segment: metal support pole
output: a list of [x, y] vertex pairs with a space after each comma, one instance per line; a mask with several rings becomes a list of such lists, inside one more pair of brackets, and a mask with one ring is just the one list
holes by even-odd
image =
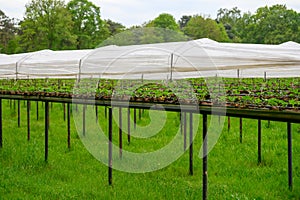
[[123, 108], [119, 107], [119, 155], [121, 159], [122, 157], [122, 109]]
[[289, 189], [291, 190], [293, 189], [293, 185], [292, 168], [292, 133], [291, 124], [289, 121], [287, 124], [288, 143], [288, 179]]
[[170, 79], [172, 82], [173, 76], [173, 63], [174, 55], [172, 52], [171, 56], [170, 69]]
[[39, 120], [39, 103], [40, 102], [36, 101], [36, 119]]
[[18, 100], [18, 127], [20, 127], [20, 100]]
[[63, 104], [63, 118], [65, 122], [66, 120], [66, 107], [64, 102]]
[[261, 161], [261, 121], [259, 118], [258, 123], [258, 162], [260, 165]]
[[136, 129], [137, 116], [136, 115], [136, 108], [134, 108], [134, 129]]
[[47, 100], [45, 103], [45, 160], [47, 163], [48, 159], [48, 139], [49, 123], [49, 103]]
[[27, 100], [27, 139], [29, 142], [30, 138], [30, 102], [31, 101]]
[[190, 141], [189, 157], [189, 171], [190, 175], [193, 175], [193, 115], [194, 114], [190, 113], [190, 132], [189, 141], [190, 139], [189, 143]]
[[82, 115], [83, 119], [83, 136], [85, 136], [86, 132], [86, 125], [85, 127], [86, 123], [85, 124], [86, 120], [86, 105], [83, 105], [83, 117]]
[[99, 106], [95, 105], [95, 109], [96, 117], [96, 123], [98, 123], [98, 107]]
[[184, 129], [184, 133], [183, 138], [184, 136], [184, 152], [186, 149], [186, 136], [187, 132], [186, 134], [187, 130], [187, 125], [186, 120], [187, 122], [186, 117], [186, 112], [184, 112], [184, 123], [183, 127]]
[[109, 131], [108, 136], [109, 134], [108, 152], [108, 158], [109, 156], [108, 163], [108, 179], [109, 185], [112, 185], [112, 108], [109, 108]]
[[243, 120], [241, 116], [240, 118], [240, 143], [242, 143], [243, 135]]
[[70, 133], [70, 114], [71, 116], [70, 109], [70, 103], [67, 103], [67, 127], [68, 131], [67, 129], [68, 133], [68, 146], [69, 150], [71, 146], [70, 138], [71, 140]]
[[231, 125], [231, 119], [229, 115], [228, 117], [228, 133], [230, 131]]
[[127, 132], [128, 136], [128, 143], [130, 143], [130, 108], [128, 108], [127, 116], [128, 120], [127, 122], [128, 128], [127, 126], [128, 130], [128, 134]]
[[182, 112], [180, 112], [180, 133], [183, 134], [182, 120]]
[[3, 140], [2, 125], [2, 100], [0, 97], [0, 148], [4, 147], [3, 146]]
[[203, 114], [203, 145], [202, 143], [203, 149], [203, 172], [202, 176], [203, 180], [202, 179], [203, 183], [203, 200], [206, 200], [207, 198], [207, 181], [208, 177], [207, 168], [207, 138], [206, 140], [207, 132], [207, 114]]

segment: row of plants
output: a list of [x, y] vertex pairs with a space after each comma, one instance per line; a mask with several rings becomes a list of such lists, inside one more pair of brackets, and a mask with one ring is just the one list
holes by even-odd
[[94, 98], [102, 100], [108, 100], [112, 99], [143, 102], [153, 102], [179, 104], [180, 103], [196, 103], [202, 105], [211, 105], [215, 104], [236, 107], [258, 108], [279, 109], [291, 109], [296, 111], [300, 111], [300, 78], [275, 78], [266, 80], [261, 78], [242, 78], [244, 79], [231, 78], [209, 77], [211, 78], [199, 78], [180, 80], [162, 80], [158, 81], [136, 80], [83, 79], [79, 81], [74, 79], [46, 79], [10, 80], [0, 80], [0, 93], [8, 95], [50, 96], [72, 98]]

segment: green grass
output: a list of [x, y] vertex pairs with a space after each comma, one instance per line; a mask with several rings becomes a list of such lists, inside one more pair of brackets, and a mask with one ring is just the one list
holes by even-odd
[[[0, 199], [202, 199], [202, 160], [197, 156], [201, 146], [202, 130], [200, 125], [195, 139], [194, 154], [194, 175], [190, 177], [188, 169], [188, 152], [166, 168], [153, 172], [139, 174], [129, 173], [113, 170], [113, 185], [109, 186], [107, 180], [108, 173], [107, 166], [98, 161], [85, 149], [75, 128], [73, 119], [71, 125], [71, 149], [67, 149], [67, 126], [63, 119], [63, 110], [61, 104], [54, 104], [50, 112], [49, 151], [49, 160], [45, 164], [44, 157], [44, 112], [40, 103], [39, 115], [40, 119], [36, 120], [35, 103], [32, 103], [31, 118], [31, 140], [27, 142], [26, 111], [25, 103], [21, 102], [21, 127], [17, 128], [17, 112], [12, 103], [11, 108], [8, 100], [3, 100], [3, 147], [0, 151]], [[231, 118], [231, 129], [228, 133], [226, 122], [222, 134], [217, 144], [208, 157], [208, 199], [300, 199], [300, 124], [292, 124], [293, 134], [293, 174], [294, 190], [289, 192], [287, 176], [287, 144], [286, 123], [272, 122], [268, 128], [266, 120], [262, 122], [262, 163], [257, 165], [257, 120], [244, 119], [243, 136], [243, 143], [239, 143], [239, 119]], [[140, 152], [155, 151], [171, 141], [178, 129], [179, 118], [177, 113], [168, 113], [165, 127], [157, 134], [147, 139], [133, 138], [131, 144], [127, 144], [127, 135], [123, 135], [124, 149], [128, 151]], [[104, 108], [99, 108], [99, 122], [106, 132], [107, 119], [103, 115]], [[144, 126], [150, 123], [148, 111], [145, 111], [141, 120], [137, 120], [139, 125]], [[117, 146], [118, 134], [116, 124], [114, 123], [114, 142]], [[91, 130], [87, 129], [87, 134], [91, 134]], [[92, 106], [87, 108], [92, 111]]]

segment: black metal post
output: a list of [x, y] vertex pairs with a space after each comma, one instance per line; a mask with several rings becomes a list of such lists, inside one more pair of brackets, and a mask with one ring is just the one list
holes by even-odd
[[121, 159], [122, 157], [122, 109], [123, 108], [119, 107], [119, 155]]
[[39, 103], [40, 102], [36, 101], [36, 119], [39, 120]]
[[109, 156], [108, 163], [108, 181], [110, 186], [112, 183], [112, 108], [109, 108], [109, 131], [108, 135], [109, 135], [108, 156]]
[[189, 157], [189, 171], [190, 175], [193, 175], [193, 115], [194, 114], [190, 113], [190, 134], [189, 138], [190, 142]]
[[20, 100], [18, 100], [18, 127], [20, 127]]
[[0, 148], [4, 147], [3, 146], [3, 139], [2, 136], [3, 138], [2, 127], [2, 100], [0, 97]]
[[134, 108], [134, 129], [136, 129], [137, 116], [136, 115], [136, 108]]
[[98, 107], [99, 106], [95, 105], [95, 109], [96, 119], [96, 123], [98, 123]]
[[29, 142], [30, 138], [30, 102], [31, 101], [27, 100], [27, 139]]
[[262, 120], [258, 119], [258, 162], [260, 165], [261, 161], [261, 121]]
[[49, 103], [47, 100], [45, 103], [45, 160], [47, 163], [48, 159], [48, 139], [49, 123]]
[[86, 125], [85, 127], [86, 123], [85, 124], [86, 120], [86, 105], [83, 105], [83, 117], [82, 115], [83, 119], [83, 136], [85, 136], [86, 132]]
[[229, 115], [228, 117], [228, 133], [230, 131], [231, 125], [231, 120]]
[[202, 179], [203, 183], [203, 200], [206, 200], [207, 198], [207, 181], [208, 177], [207, 168], [207, 138], [206, 140], [207, 132], [207, 114], [203, 114], [203, 145], [202, 143], [203, 149], [203, 172], [202, 176], [203, 180]]
[[293, 189], [293, 185], [292, 168], [292, 133], [291, 124], [289, 121], [287, 124], [288, 140], [288, 179], [289, 189], [291, 190]]
[[241, 116], [240, 118], [240, 143], [242, 143], [243, 135], [243, 120]]
[[67, 129], [68, 133], [68, 146], [69, 150], [71, 146], [70, 138], [71, 140], [70, 133], [70, 114], [71, 116], [70, 107], [70, 103], [67, 103], [67, 127], [68, 131]]
[[183, 131], [182, 124], [183, 126], [182, 121], [182, 112], [180, 112], [180, 133], [183, 134]]
[[127, 132], [128, 136], [128, 143], [130, 143], [130, 108], [128, 108], [127, 116], [128, 120], [127, 122], [128, 128], [127, 126], [128, 130], [128, 134]]
[[63, 118], [65, 122], [66, 120], [66, 107], [64, 102], [63, 104]]
[[186, 136], [187, 132], [186, 134], [187, 130], [187, 127], [186, 120], [187, 122], [186, 117], [186, 112], [184, 112], [184, 120], [183, 118], [184, 122], [184, 126], [183, 124], [184, 132], [183, 130], [184, 133], [183, 138], [184, 136], [183, 140], [184, 138], [184, 152], [186, 149]]

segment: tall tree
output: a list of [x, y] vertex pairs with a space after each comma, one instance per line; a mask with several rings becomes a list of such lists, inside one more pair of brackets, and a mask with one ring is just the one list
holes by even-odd
[[77, 36], [77, 49], [90, 48], [94, 48], [109, 36], [109, 31], [107, 26], [105, 22], [101, 19], [100, 12], [100, 7], [96, 6], [91, 2], [87, 0], [71, 0], [67, 5], [67, 7], [70, 12], [72, 16], [72, 19], [74, 23], [73, 29], [73, 33]]
[[249, 18], [247, 15], [243, 20], [248, 22], [243, 33], [243, 40], [248, 42], [257, 43], [277, 44], [292, 40], [296, 42], [300, 42], [300, 14], [293, 10], [289, 9], [284, 5], [278, 5], [280, 4], [269, 7], [265, 6], [257, 9], [256, 13]]
[[121, 24], [122, 23], [115, 22], [109, 19], [104, 21], [106, 22], [109, 32], [110, 36], [116, 35], [117, 34], [125, 30], [126, 27]]
[[180, 29], [180, 28], [175, 19], [171, 14], [163, 13], [159, 15], [159, 16], [145, 24], [144, 27], [149, 28], [153, 28], [143, 32], [145, 33], [143, 36], [142, 40], [146, 43], [163, 42], [167, 42], [184, 41], [188, 39], [188, 37], [184, 36], [183, 32]]
[[12, 42], [10, 42], [15, 38], [15, 34], [16, 36], [18, 30], [16, 26], [16, 23], [14, 19], [11, 19], [7, 16], [6, 16], [4, 12], [0, 10], [0, 53], [11, 53], [11, 51], [14, 51], [10, 49], [11, 47]]
[[179, 26], [176, 22], [175, 18], [170, 14], [164, 13], [161, 14], [153, 20], [146, 24], [146, 27], [153, 27], [167, 29], [175, 31], [180, 31], [180, 27]]
[[238, 35], [238, 29], [237, 31], [238, 26], [237, 25], [239, 22], [242, 16], [241, 15], [241, 10], [240, 10], [236, 7], [235, 7], [231, 9], [224, 8], [224, 9], [222, 8], [218, 10], [217, 19], [216, 19], [218, 23], [222, 23], [224, 26], [228, 36], [232, 41], [236, 42], [240, 41], [240, 39]]
[[185, 29], [184, 28], [192, 17], [191, 15], [183, 15], [178, 22], [179, 25], [181, 30]]
[[184, 29], [184, 33], [194, 39], [206, 38], [210, 38], [210, 39], [222, 42], [225, 42], [229, 40], [224, 27], [222, 24], [219, 24], [215, 21], [209, 18], [205, 18], [199, 15], [194, 15], [189, 21]]
[[26, 5], [26, 10], [24, 20], [21, 24], [21, 28], [22, 32], [21, 39], [22, 44], [26, 51], [33, 51], [47, 48], [55, 50], [58, 49], [65, 49], [74, 47], [76, 40], [76, 36], [72, 34], [73, 22], [70, 14], [66, 8], [63, 0], [31, 0], [31, 2]]

